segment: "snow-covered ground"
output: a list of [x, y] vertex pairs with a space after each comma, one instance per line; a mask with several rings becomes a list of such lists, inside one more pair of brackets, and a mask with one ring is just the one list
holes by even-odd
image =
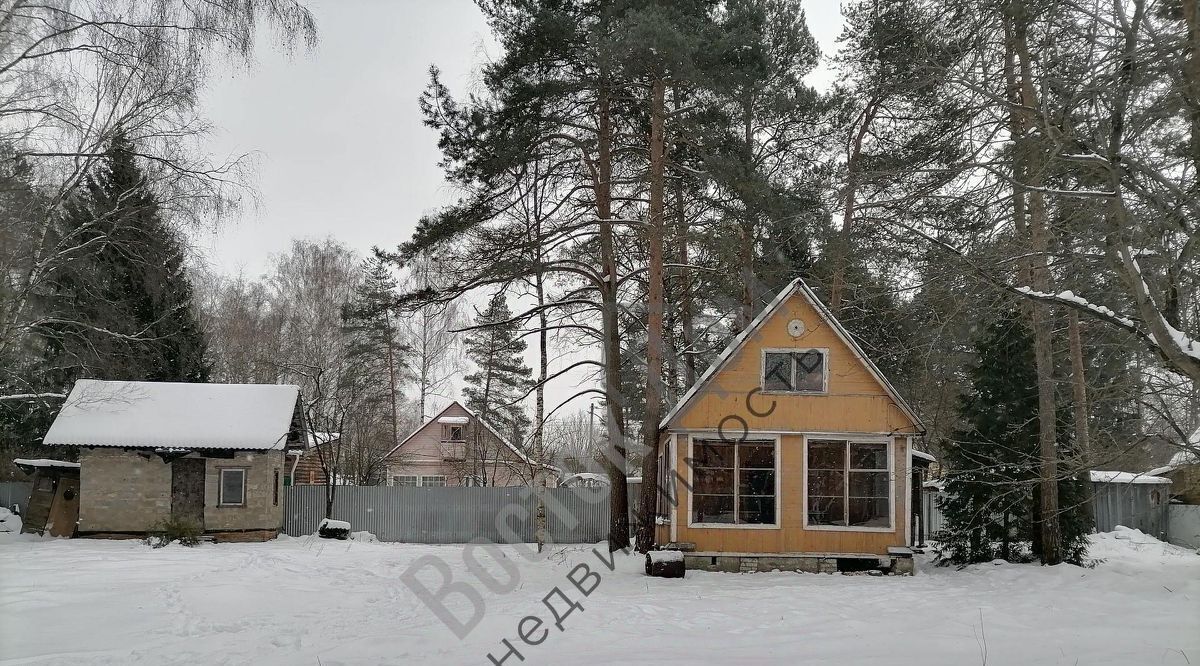
[[[1133, 530], [1095, 536], [1092, 555], [1103, 560], [1095, 569], [987, 564], [960, 570], [923, 565], [915, 578], [783, 573], [733, 574], [689, 572], [684, 580], [644, 577], [641, 558], [620, 555], [611, 573], [587, 547], [556, 548], [548, 560], [530, 563], [513, 546], [499, 549], [519, 574], [519, 584], [508, 594], [488, 593], [468, 572], [461, 547], [282, 538], [266, 544], [230, 544], [152, 549], [137, 542], [41, 539], [25, 535], [0, 534], [0, 664], [91, 664], [310, 664], [487, 663], [487, 653], [504, 656], [508, 638], [526, 660], [510, 657], [505, 664], [716, 663], [855, 664], [1200, 664], [1200, 555], [1162, 543]], [[401, 575], [417, 558], [430, 555], [444, 560], [456, 581], [473, 582], [485, 601], [482, 621], [461, 641], [401, 582]], [[557, 587], [583, 604], [557, 628], [542, 600]], [[578, 562], [603, 575], [597, 587], [585, 598], [566, 578]], [[518, 636], [518, 622], [533, 614], [546, 624], [525, 623], [526, 634], [536, 641], [549, 628], [541, 645], [525, 645]], [[508, 577], [482, 554], [484, 565], [502, 584]], [[421, 578], [434, 588], [440, 577], [429, 568]], [[470, 604], [452, 606], [465, 619]]]

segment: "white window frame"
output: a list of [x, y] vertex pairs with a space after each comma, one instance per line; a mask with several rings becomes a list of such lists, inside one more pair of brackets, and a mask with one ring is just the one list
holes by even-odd
[[[393, 486], [400, 487], [417, 487], [419, 484], [419, 476], [410, 474], [396, 474], [391, 476]], [[401, 478], [408, 478], [412, 479], [412, 485], [408, 486], [397, 481]]]
[[[789, 395], [793, 396], [816, 395], [828, 395], [829, 380], [830, 352], [829, 348], [823, 347], [797, 347], [793, 348], [761, 348], [760, 353], [760, 366], [759, 370], [760, 388], [759, 394], [766, 395]], [[786, 353], [790, 354], [817, 352], [823, 355], [822, 371], [822, 387], [819, 391], [809, 390], [769, 390], [765, 389], [766, 369], [766, 357], [768, 353]], [[793, 363], [792, 385], [796, 386], [795, 368]]]
[[[446, 487], [448, 479], [446, 475], [421, 475], [419, 481], [419, 487]], [[441, 479], [442, 483], [439, 485], [426, 485], [426, 479]]]
[[[774, 448], [774, 472], [775, 522], [770, 524], [726, 523], [693, 523], [694, 473], [694, 446], [697, 439], [702, 440], [722, 439], [719, 435], [715, 436], [698, 433], [688, 433], [688, 481], [686, 490], [688, 495], [687, 524], [688, 528], [719, 529], [781, 529], [782, 511], [781, 478], [781, 438], [778, 434], [747, 432], [744, 437], [736, 440], [725, 438], [726, 442], [733, 443], [756, 441], [772, 441]], [[738, 482], [735, 465], [735, 489]], [[737, 508], [735, 500], [735, 513]]]
[[[868, 532], [875, 533], [891, 533], [896, 531], [895, 516], [897, 506], [895, 489], [896, 481], [895, 452], [896, 444], [892, 438], [866, 435], [859, 433], [824, 433], [820, 434], [804, 434], [803, 439], [803, 476], [801, 485], [803, 529], [814, 531]], [[810, 440], [825, 441], [831, 440], [852, 443], [879, 443], [884, 444], [887, 452], [889, 489], [888, 494], [888, 527], [845, 526], [835, 525], [810, 525], [808, 519], [808, 504], [809, 446]], [[845, 489], [849, 482], [849, 474], [847, 470], [844, 481], [844, 496], [848, 497], [848, 490]]]
[[[246, 506], [246, 485], [247, 468], [243, 467], [223, 467], [218, 469], [218, 506], [223, 507], [242, 507]], [[236, 472], [241, 474], [241, 497], [239, 502], [227, 502], [225, 496], [225, 484], [224, 480], [226, 473], [231, 473]]]
[[[457, 443], [466, 441], [465, 424], [443, 424], [443, 442], [453, 442]], [[452, 433], [455, 428], [459, 428], [460, 434], [459, 439], [454, 439]]]

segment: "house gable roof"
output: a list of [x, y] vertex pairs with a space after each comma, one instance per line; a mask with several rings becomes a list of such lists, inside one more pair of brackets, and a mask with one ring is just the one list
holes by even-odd
[[100, 447], [261, 450], [283, 449], [287, 445], [289, 433], [293, 432], [300, 390], [294, 385], [180, 383], [131, 381], [106, 381], [83, 379], [76, 382], [44, 439], [46, 445]]
[[504, 437], [489, 423], [480, 418], [470, 409], [455, 400], [448, 405], [417, 428], [386, 454], [381, 458], [385, 459], [391, 456], [426, 428], [438, 422], [444, 414], [456, 405], [468, 414], [470, 418], [479, 423], [502, 443], [522, 461], [529, 464], [534, 464], [528, 456]]
[[714, 377], [720, 373], [754, 336], [784, 305], [793, 295], [800, 294], [818, 315], [827, 323], [841, 341], [847, 346], [858, 361], [879, 384], [900, 410], [922, 432], [925, 428], [915, 413], [847, 331], [801, 278], [797, 278], [790, 283], [737, 335], [660, 422], [660, 429], [667, 429], [675, 418], [679, 416], [705, 389]]

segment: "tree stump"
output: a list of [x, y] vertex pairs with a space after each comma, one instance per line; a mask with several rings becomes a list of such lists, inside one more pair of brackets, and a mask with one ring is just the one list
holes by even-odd
[[650, 576], [668, 578], [683, 578], [685, 574], [685, 563], [682, 551], [665, 550], [663, 551], [651, 551], [646, 554], [645, 573]]

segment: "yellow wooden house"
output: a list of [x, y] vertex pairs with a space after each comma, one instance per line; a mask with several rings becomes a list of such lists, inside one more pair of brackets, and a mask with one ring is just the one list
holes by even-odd
[[[798, 279], [787, 286], [746, 329], [739, 334], [662, 421], [659, 447], [660, 495], [656, 531], [657, 545], [684, 550], [688, 569], [735, 571], [780, 570], [819, 571], [882, 569], [900, 573], [912, 573], [913, 441], [924, 430], [911, 408], [803, 281]], [[917, 467], [926, 465], [928, 456], [917, 452]]]

